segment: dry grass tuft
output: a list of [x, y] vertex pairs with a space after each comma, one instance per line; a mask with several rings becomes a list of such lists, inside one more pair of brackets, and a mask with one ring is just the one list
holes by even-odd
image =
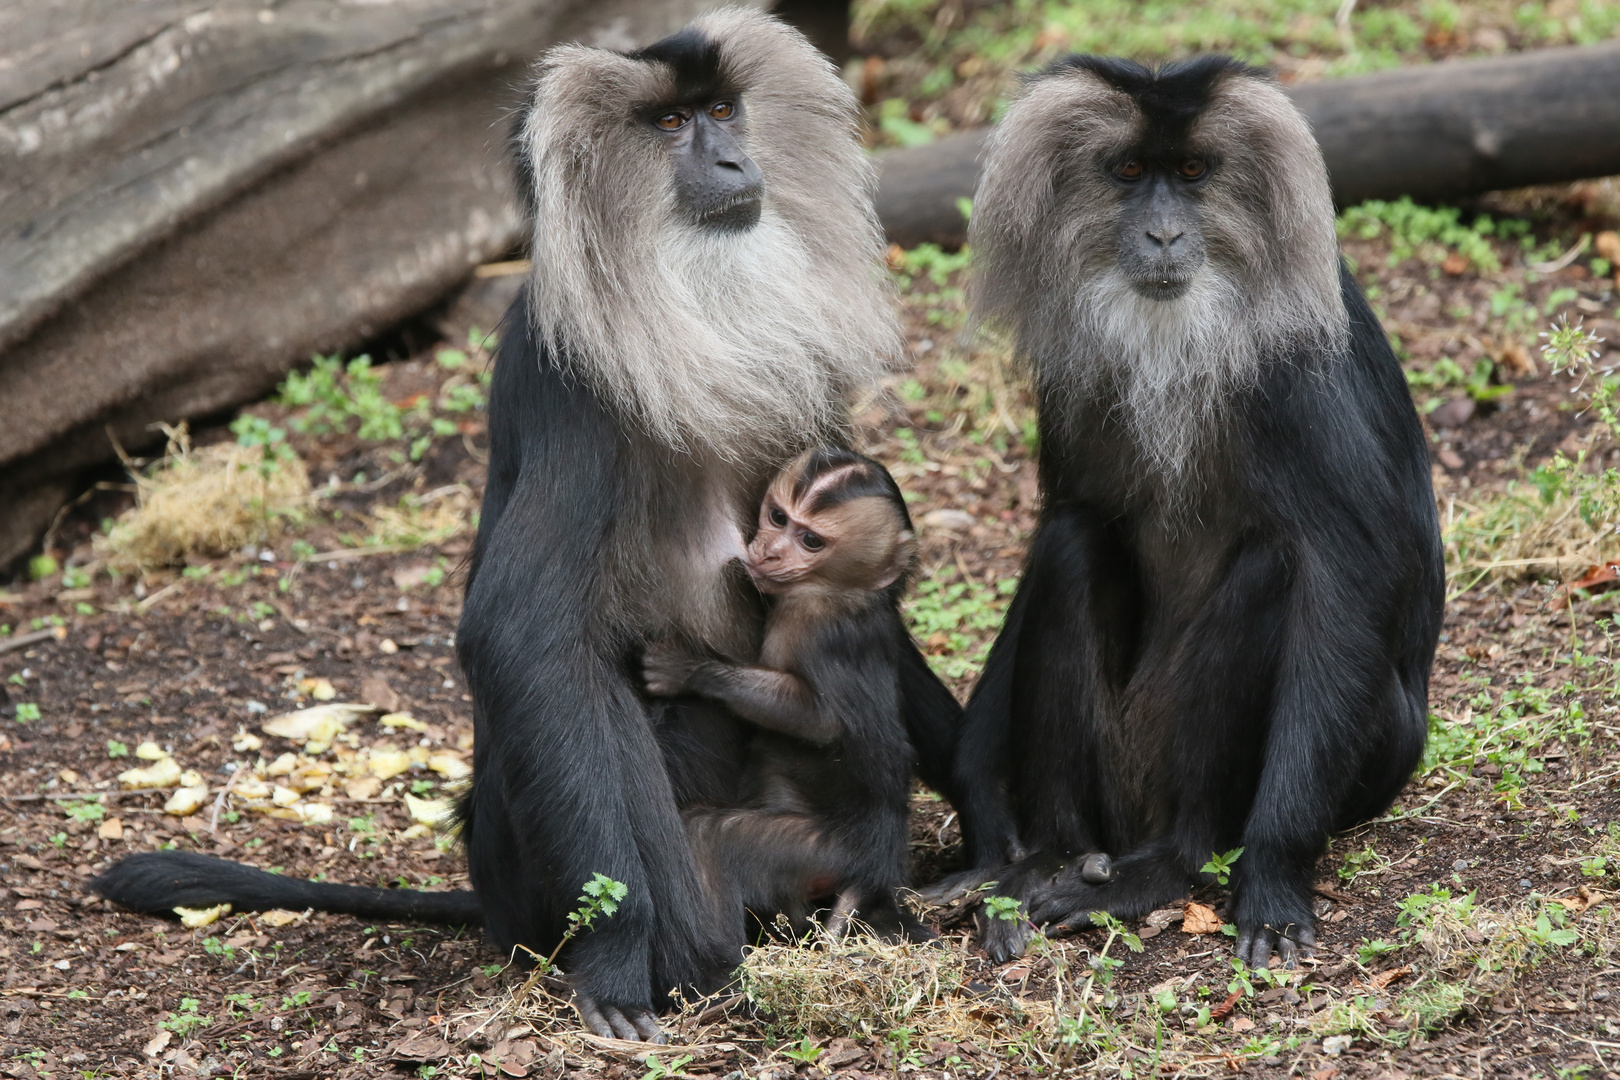
[[367, 539], [367, 544], [411, 549], [443, 543], [468, 528], [472, 523], [475, 503], [467, 487], [456, 484], [422, 494], [406, 493], [394, 506], [379, 502], [373, 506], [369, 516], [373, 534]]
[[964, 992], [967, 980], [965, 957], [960, 949], [943, 945], [889, 944], [863, 934], [852, 934], [839, 941], [820, 934], [802, 943], [768, 943], [748, 949], [738, 973], [738, 989], [754, 1007], [771, 1034], [785, 1037], [820, 1036], [882, 1037], [895, 1029], [910, 1028], [925, 1037], [956, 1041], [985, 1037], [991, 1014], [979, 1000]]
[[1441, 510], [1447, 561], [1466, 589], [1485, 577], [1516, 581], [1539, 579], [1573, 581], [1614, 558], [1617, 550], [1615, 531], [1605, 520], [1591, 520], [1580, 493], [1558, 494], [1547, 500], [1529, 483], [1515, 482], [1502, 494], [1471, 503], [1451, 499]]
[[143, 474], [131, 468], [137, 487], [137, 506], [124, 513], [106, 537], [96, 537], [96, 553], [112, 566], [124, 569], [148, 570], [185, 564], [188, 559], [217, 557], [277, 535], [288, 521], [297, 521], [310, 496], [310, 485], [303, 464], [290, 453], [265, 460], [265, 448], [223, 444], [192, 450], [184, 425], [171, 431], [167, 454]]

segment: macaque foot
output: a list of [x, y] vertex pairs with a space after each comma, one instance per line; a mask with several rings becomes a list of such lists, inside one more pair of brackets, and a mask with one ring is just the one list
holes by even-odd
[[657, 1044], [666, 1043], [666, 1035], [651, 1011], [635, 1007], [621, 1008], [609, 1003], [599, 1002], [577, 989], [573, 996], [573, 1002], [584, 1026], [599, 1037]]
[[997, 872], [991, 869], [975, 868], [950, 875], [933, 885], [915, 891], [916, 895], [925, 902], [937, 906], [948, 904], [979, 889], [996, 880]]
[[1020, 913], [1009, 919], [986, 907], [981, 907], [975, 916], [977, 928], [986, 953], [994, 964], [1001, 964], [1023, 955], [1036, 927]]
[[1268, 926], [1244, 926], [1240, 923], [1236, 950], [1238, 959], [1252, 969], [1268, 968], [1273, 952], [1280, 959], [1282, 968], [1295, 969], [1301, 960], [1311, 960], [1314, 956], [1315, 937], [1313, 928], [1308, 924], [1289, 923], [1278, 930]]

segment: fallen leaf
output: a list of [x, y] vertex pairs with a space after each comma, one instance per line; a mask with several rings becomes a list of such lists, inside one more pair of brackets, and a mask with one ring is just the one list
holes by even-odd
[[1408, 965], [1375, 974], [1370, 978], [1369, 983], [1378, 990], [1383, 990], [1391, 983], [1411, 973], [1413, 969]]
[[368, 761], [368, 768], [371, 774], [382, 780], [387, 780], [408, 770], [412, 764], [408, 754], [395, 750], [384, 750], [372, 749]]
[[346, 796], [351, 799], [370, 799], [376, 796], [382, 785], [382, 780], [373, 775], [369, 775], [349, 780], [344, 784], [344, 791]]
[[144, 1047], [145, 1056], [156, 1058], [168, 1046], [172, 1038], [172, 1034], [169, 1030], [165, 1029], [159, 1031]]
[[206, 908], [199, 908], [177, 907], [173, 909], [180, 918], [183, 925], [191, 929], [198, 929], [212, 924], [232, 910], [231, 904], [226, 903]]
[[1460, 276], [1469, 268], [1470, 260], [1459, 252], [1452, 252], [1446, 256], [1441, 265], [1442, 272], [1450, 276]]
[[299, 681], [298, 686], [299, 693], [319, 701], [330, 701], [336, 697], [336, 689], [328, 678], [320, 677], [309, 677]]
[[180, 779], [182, 770], [172, 757], [163, 757], [147, 767], [129, 769], [119, 774], [117, 780], [126, 789], [138, 789], [174, 786]]
[[260, 800], [269, 798], [272, 792], [271, 786], [256, 777], [248, 776], [242, 779], [237, 780], [231, 788], [231, 794], [246, 800]]
[[1620, 234], [1612, 230], [1605, 230], [1598, 233], [1594, 240], [1594, 247], [1596, 254], [1606, 259], [1612, 264], [1620, 264]]
[[65, 768], [60, 771], [59, 778], [63, 783], [70, 784], [75, 784], [79, 781], [79, 776], [77, 772], [70, 768]]
[[98, 835], [100, 839], [113, 841], [122, 840], [124, 833], [123, 824], [120, 818], [115, 817], [103, 821], [98, 830]]
[[428, 768], [452, 780], [464, 779], [472, 775], [472, 769], [459, 757], [452, 754], [440, 752], [429, 755], [426, 763]]
[[32, 933], [48, 933], [57, 929], [59, 924], [53, 920], [47, 918], [30, 921], [26, 925], [26, 929]]
[[1340, 1070], [1335, 1066], [1329, 1066], [1316, 1071], [1311, 1074], [1311, 1080], [1332, 1080], [1339, 1075]]
[[209, 790], [206, 784], [181, 787], [174, 791], [164, 805], [164, 812], [171, 815], [184, 817], [194, 813], [207, 802]]
[[312, 754], [322, 753], [353, 719], [376, 712], [374, 706], [348, 703], [332, 703], [315, 706], [276, 717], [262, 725], [261, 730], [270, 735], [291, 740], [307, 740], [306, 752]]
[[1213, 908], [1193, 901], [1188, 901], [1183, 909], [1182, 932], [1194, 935], [1216, 933], [1220, 931], [1222, 925]]
[[424, 1034], [415, 1034], [394, 1045], [390, 1050], [394, 1060], [404, 1062], [422, 1062], [442, 1060], [451, 1056], [452, 1050], [448, 1043], [441, 1038]]
[[411, 716], [410, 714], [401, 712], [390, 712], [380, 717], [378, 723], [384, 727], [394, 729], [405, 729], [419, 731], [427, 731], [427, 725]]
[[258, 736], [239, 728], [237, 733], [232, 742], [233, 749], [238, 752], [256, 752], [262, 748], [263, 742]]
[[300, 913], [282, 909], [273, 909], [262, 913], [258, 917], [258, 922], [273, 928], [279, 928], [295, 922], [304, 921], [307, 917], [307, 912]]
[[1230, 1029], [1235, 1032], [1242, 1032], [1250, 1030], [1255, 1027], [1255, 1022], [1251, 1019], [1247, 1017], [1234, 1017], [1231, 1022]]
[[1564, 587], [1566, 597], [1579, 589], [1594, 592], [1599, 591], [1620, 581], [1620, 563], [1611, 562], [1600, 566], [1591, 566], [1580, 580], [1567, 583]]
[[289, 751], [280, 755], [266, 767], [265, 771], [268, 776], [283, 776], [290, 775], [298, 766], [300, 762], [299, 756]]
[[16, 906], [16, 910], [23, 911], [37, 910], [43, 908], [44, 904], [43, 901], [36, 899], [26, 899], [19, 902]]
[[142, 760], [159, 761], [171, 755], [155, 742], [149, 740], [138, 745], [134, 752], [134, 756]]
[[393, 714], [399, 711], [402, 703], [399, 694], [391, 688], [386, 678], [379, 673], [374, 672], [361, 679], [360, 697], [388, 714]]
[[1234, 991], [1219, 1005], [1212, 1010], [1210, 1016], [1211, 1021], [1217, 1023], [1225, 1019], [1231, 1012], [1242, 995], [1241, 991]]
[[1341, 1034], [1324, 1038], [1322, 1044], [1323, 1052], [1331, 1056], [1336, 1056], [1350, 1048], [1354, 1041], [1353, 1036]]

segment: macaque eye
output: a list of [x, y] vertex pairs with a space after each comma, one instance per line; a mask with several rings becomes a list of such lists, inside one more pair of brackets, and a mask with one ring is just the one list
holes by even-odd
[[810, 532], [805, 532], [800, 539], [802, 544], [807, 550], [814, 551], [818, 551], [824, 548], [825, 544], [824, 539], [817, 534]]
[[1182, 162], [1179, 171], [1180, 175], [1189, 179], [1196, 179], [1201, 177], [1207, 172], [1207, 165], [1202, 159], [1190, 158]]
[[1120, 179], [1133, 180], [1141, 178], [1144, 174], [1144, 168], [1141, 162], [1137, 160], [1129, 160], [1116, 168], [1115, 173]]
[[735, 104], [729, 101], [721, 101], [710, 106], [709, 115], [716, 120], [730, 120], [735, 114]]
[[673, 111], [657, 117], [654, 121], [655, 126], [666, 131], [675, 131], [685, 126], [689, 119], [685, 113]]
[[784, 511], [777, 507], [772, 507], [768, 516], [772, 525], [780, 528], [787, 526], [788, 518]]

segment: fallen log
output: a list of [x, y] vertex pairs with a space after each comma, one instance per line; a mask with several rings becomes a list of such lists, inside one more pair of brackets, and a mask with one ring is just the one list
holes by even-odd
[[[1327, 161], [1336, 201], [1343, 205], [1407, 195], [1420, 200], [1442, 200], [1509, 188], [1620, 174], [1620, 41], [1591, 46], [1550, 49], [1485, 60], [1451, 61], [1293, 87], [1288, 91], [1310, 119]], [[965, 228], [956, 201], [973, 193], [985, 134], [982, 130], [956, 134], [924, 147], [885, 153], [878, 209], [891, 241], [907, 247], [923, 241], [960, 244]]]

